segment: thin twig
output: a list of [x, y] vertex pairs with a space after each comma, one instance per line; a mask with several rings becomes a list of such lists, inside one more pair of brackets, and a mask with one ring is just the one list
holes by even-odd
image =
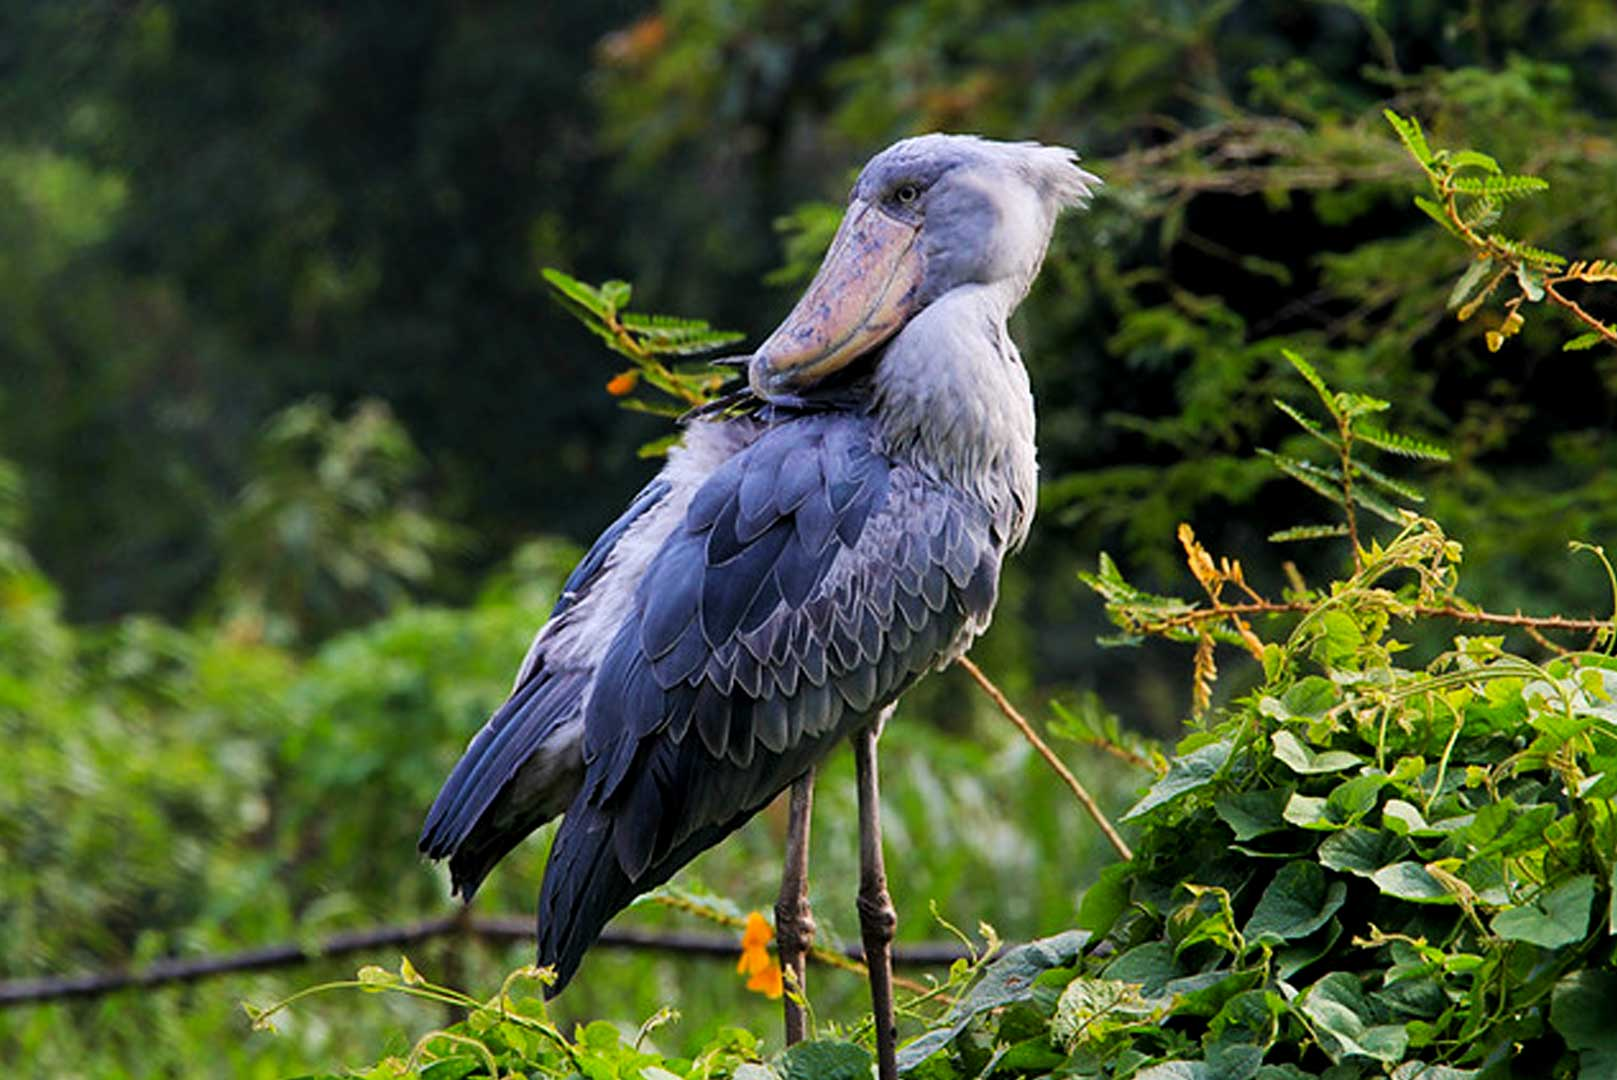
[[1112, 845], [1125, 860], [1132, 860], [1132, 852], [1082, 784], [1043, 740], [1031, 725], [1015, 708], [1004, 694], [969, 657], [962, 656], [957, 661], [1005, 716], [1019, 729], [1021, 733], [1070, 788], [1080, 803], [1094, 820]]
[[1113, 742], [1104, 736], [1096, 735], [1082, 735], [1069, 731], [1062, 733], [1066, 738], [1110, 755], [1135, 767], [1151, 773], [1158, 772], [1156, 764], [1147, 757], [1122, 745]]
[[1565, 297], [1557, 290], [1557, 286], [1571, 280], [1577, 280], [1569, 276], [1562, 276], [1548, 280], [1544, 284], [1545, 293], [1554, 302], [1568, 311], [1591, 328], [1610, 344], [1617, 345], [1617, 331], [1582, 308], [1577, 302]]

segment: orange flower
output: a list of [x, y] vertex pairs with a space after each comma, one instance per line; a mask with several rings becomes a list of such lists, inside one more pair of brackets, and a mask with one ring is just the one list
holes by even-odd
[[606, 390], [610, 395], [620, 397], [629, 394], [637, 385], [639, 378], [639, 371], [631, 369], [614, 376], [606, 385]]
[[783, 977], [778, 961], [768, 952], [768, 946], [774, 936], [773, 930], [759, 912], [755, 911], [748, 915], [742, 942], [742, 952], [737, 965], [737, 972], [750, 977], [745, 988], [763, 993], [772, 999], [779, 999], [783, 993]]
[[770, 958], [765, 969], [752, 976], [746, 984], [747, 989], [762, 993], [772, 1000], [778, 1000], [783, 996], [784, 988], [783, 972], [775, 958]]

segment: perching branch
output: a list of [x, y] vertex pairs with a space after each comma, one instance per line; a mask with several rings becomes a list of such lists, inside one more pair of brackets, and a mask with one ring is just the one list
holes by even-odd
[[[462, 935], [501, 944], [532, 941], [535, 929], [531, 916], [487, 916], [467, 918], [458, 913], [450, 916], [334, 934], [311, 948], [299, 943], [286, 943], [229, 953], [159, 960], [140, 970], [105, 970], [0, 982], [0, 1008], [104, 995], [122, 990], [189, 983], [224, 975], [280, 969], [357, 953], [407, 946], [441, 937]], [[723, 934], [669, 934], [623, 928], [606, 930], [599, 939], [602, 946], [733, 960], [738, 949], [734, 936]], [[967, 950], [952, 941], [894, 946], [893, 963], [909, 967], [947, 967], [962, 958], [970, 959]], [[839, 951], [816, 948], [811, 955], [829, 965], [862, 972], [862, 950], [854, 944]], [[924, 990], [920, 983], [905, 982]]]

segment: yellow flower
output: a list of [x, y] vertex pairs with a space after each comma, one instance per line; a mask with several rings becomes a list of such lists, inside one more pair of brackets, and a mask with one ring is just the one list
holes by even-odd
[[738, 973], [750, 976], [745, 988], [763, 993], [772, 999], [779, 999], [783, 993], [783, 977], [778, 961], [768, 952], [768, 946], [774, 936], [773, 930], [760, 913], [754, 911], [748, 916], [742, 941], [742, 951], [737, 966]]

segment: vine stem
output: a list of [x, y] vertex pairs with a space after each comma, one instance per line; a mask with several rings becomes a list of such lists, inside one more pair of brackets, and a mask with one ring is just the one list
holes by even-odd
[[[1409, 614], [1427, 617], [1447, 618], [1462, 622], [1537, 630], [1557, 630], [1573, 632], [1589, 632], [1610, 631], [1617, 627], [1612, 619], [1578, 619], [1561, 616], [1535, 616], [1478, 611], [1454, 607], [1414, 604], [1405, 609]], [[1298, 601], [1281, 602], [1256, 601], [1236, 604], [1220, 604], [1207, 608], [1198, 608], [1142, 627], [1149, 630], [1188, 628], [1223, 617], [1272, 614], [1298, 614], [1310, 612], [1318, 606], [1314, 603]]]
[[962, 656], [955, 662], [966, 671], [1004, 716], [1016, 726], [1024, 737], [1062, 779], [1123, 859], [1132, 861], [1132, 851], [1107, 818], [1089, 792], [1013, 705], [1006, 696], [969, 657]]
[[1350, 415], [1345, 410], [1337, 416], [1340, 439], [1340, 460], [1342, 475], [1343, 505], [1356, 574], [1364, 569], [1363, 553], [1360, 544], [1357, 516], [1353, 502], [1353, 467], [1352, 455], [1353, 433]]

